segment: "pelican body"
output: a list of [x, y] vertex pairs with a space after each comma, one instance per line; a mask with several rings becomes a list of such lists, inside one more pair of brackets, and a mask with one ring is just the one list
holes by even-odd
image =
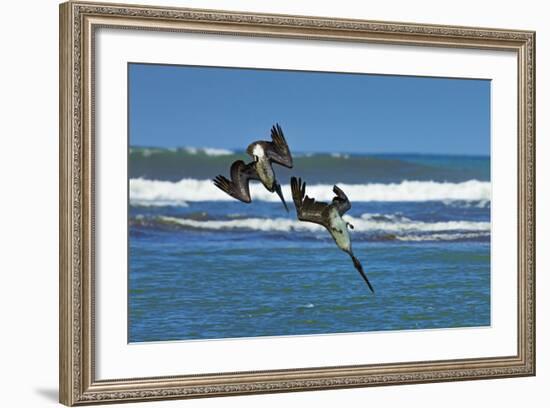
[[219, 174], [213, 181], [215, 185], [223, 191], [235, 198], [246, 203], [250, 203], [251, 199], [249, 185], [249, 180], [259, 180], [269, 192], [276, 192], [288, 213], [289, 210], [283, 196], [280, 184], [277, 181], [272, 165], [274, 163], [282, 165], [288, 168], [293, 168], [293, 160], [281, 127], [277, 124], [271, 128], [271, 142], [265, 141], [255, 141], [248, 146], [246, 152], [254, 160], [246, 165], [242, 160], [235, 161], [231, 167], [231, 180]]
[[374, 290], [366, 275], [360, 262], [353, 254], [351, 240], [348, 227], [353, 228], [351, 224], [345, 221], [342, 217], [351, 207], [351, 203], [343, 191], [334, 184], [333, 190], [335, 196], [330, 204], [316, 201], [305, 194], [306, 183], [292, 176], [291, 181], [291, 185], [293, 200], [296, 208], [298, 220], [314, 223], [324, 226], [329, 231], [337, 246], [351, 257], [355, 267], [362, 277], [373, 294]]
[[343, 219], [336, 208], [334, 207], [328, 209], [328, 223], [329, 227], [328, 229], [337, 246], [344, 251], [351, 254], [351, 240], [350, 235], [348, 229], [348, 225]]
[[276, 181], [275, 174], [271, 164], [270, 158], [266, 154], [261, 142], [254, 142], [248, 146], [247, 153], [253, 158], [254, 162], [254, 167], [258, 175], [259, 179], [266, 189], [273, 193], [275, 187]]

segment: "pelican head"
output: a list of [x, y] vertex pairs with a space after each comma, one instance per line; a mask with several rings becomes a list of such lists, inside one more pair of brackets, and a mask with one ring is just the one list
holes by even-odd
[[246, 150], [247, 154], [253, 158], [256, 162], [261, 159], [265, 156], [265, 152], [263, 148], [258, 142], [254, 142], [249, 145]]

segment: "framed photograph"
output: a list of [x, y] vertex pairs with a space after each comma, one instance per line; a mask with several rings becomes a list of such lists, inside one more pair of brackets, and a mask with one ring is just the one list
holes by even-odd
[[73, 405], [524, 376], [535, 375], [535, 32], [525, 31], [142, 6], [70, 2], [60, 5], [60, 402]]

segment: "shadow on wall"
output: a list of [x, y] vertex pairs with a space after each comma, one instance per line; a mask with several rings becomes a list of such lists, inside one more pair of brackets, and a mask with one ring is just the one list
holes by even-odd
[[57, 402], [58, 402], [59, 398], [58, 391], [57, 389], [45, 388], [38, 388], [40, 389], [35, 389], [35, 393], [50, 401]]

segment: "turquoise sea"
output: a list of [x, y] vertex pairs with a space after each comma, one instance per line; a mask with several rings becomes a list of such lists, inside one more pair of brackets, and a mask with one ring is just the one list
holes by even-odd
[[[287, 214], [277, 196], [256, 185], [252, 190], [253, 204], [244, 204], [226, 196], [212, 185], [210, 179], [219, 174], [227, 175], [231, 163], [244, 155], [221, 149], [166, 149], [134, 147], [130, 150], [129, 171], [129, 342], [225, 338], [485, 326], [490, 325], [490, 158], [481, 156], [385, 155], [304, 152], [296, 154], [294, 169], [274, 167], [291, 211]], [[355, 227], [351, 232], [354, 249], [377, 293], [372, 295], [347, 255], [339, 250], [323, 227], [297, 221], [288, 186], [290, 175], [299, 175], [308, 182], [308, 194], [321, 201], [332, 199], [332, 185], [336, 183], [346, 192], [353, 205], [346, 217]]]

